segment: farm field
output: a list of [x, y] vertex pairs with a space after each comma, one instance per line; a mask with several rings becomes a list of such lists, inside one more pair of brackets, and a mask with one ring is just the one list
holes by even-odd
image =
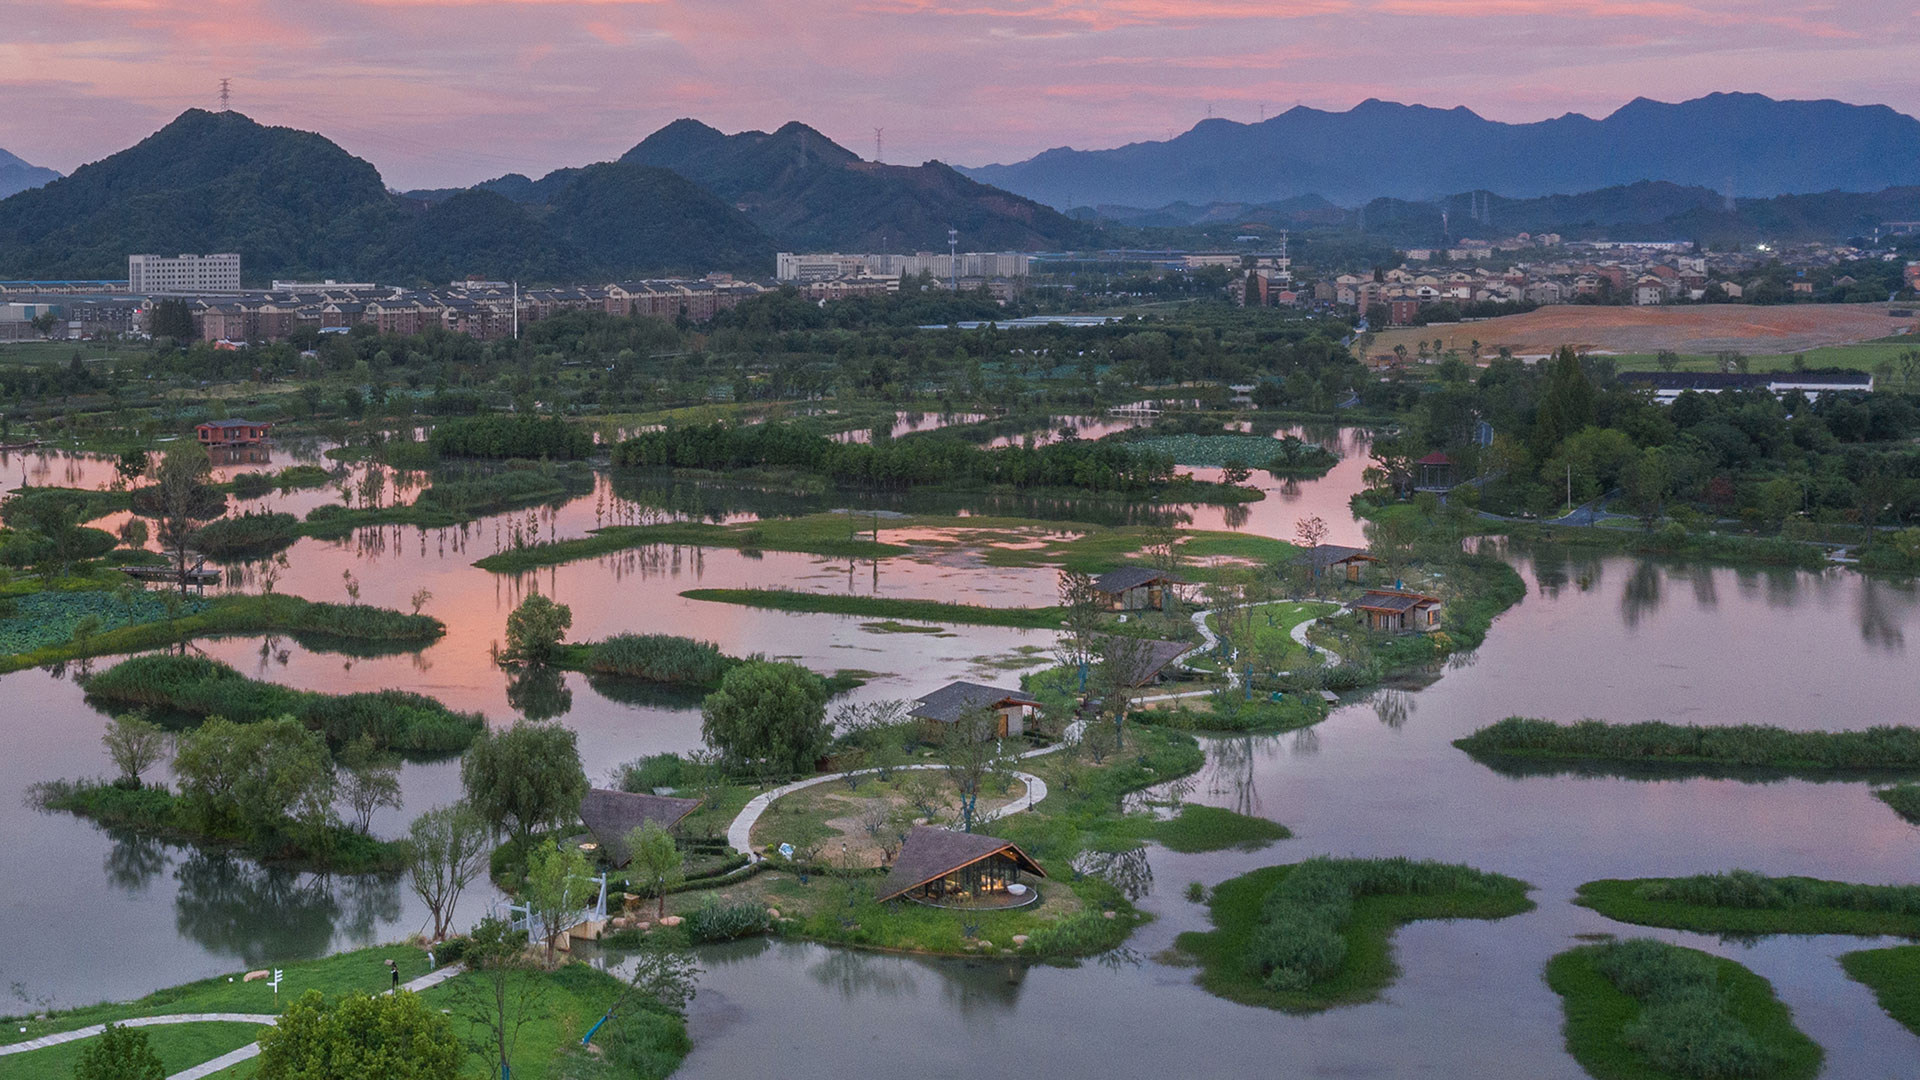
[[[1778, 358], [1783, 367], [1794, 353], [1807, 353], [1807, 364], [1832, 363], [1869, 367], [1883, 359], [1876, 352], [1837, 359], [1816, 359], [1815, 352], [1838, 346], [1859, 347], [1860, 343], [1876, 343], [1897, 353], [1900, 349], [1881, 340], [1896, 335], [1912, 335], [1920, 318], [1889, 316], [1888, 310], [1920, 311], [1912, 305], [1827, 305], [1801, 304], [1772, 306], [1724, 305], [1633, 307], [1554, 305], [1515, 315], [1465, 323], [1391, 329], [1378, 334], [1368, 353], [1378, 355], [1404, 344], [1410, 354], [1416, 353], [1418, 340], [1437, 341], [1465, 356], [1476, 339], [1485, 358], [1504, 346], [1519, 356], [1541, 356], [1569, 344], [1580, 350], [1646, 358], [1647, 364], [1662, 349], [1702, 358], [1720, 350], [1735, 350], [1756, 358], [1753, 370], [1767, 370], [1757, 358]], [[1909, 338], [1909, 347], [1920, 347], [1920, 338]]]

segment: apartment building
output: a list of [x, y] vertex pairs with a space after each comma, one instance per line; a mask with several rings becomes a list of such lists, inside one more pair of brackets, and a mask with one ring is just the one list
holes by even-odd
[[135, 254], [129, 256], [129, 292], [136, 294], [164, 294], [183, 295], [236, 294], [241, 292], [241, 257], [237, 252], [205, 255], [185, 254], [170, 256]]

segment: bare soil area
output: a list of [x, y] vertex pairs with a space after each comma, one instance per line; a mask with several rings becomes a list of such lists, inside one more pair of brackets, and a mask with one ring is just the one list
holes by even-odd
[[1732, 305], [1621, 307], [1555, 304], [1531, 312], [1470, 323], [1394, 329], [1379, 334], [1369, 353], [1391, 352], [1396, 344], [1406, 344], [1410, 356], [1418, 354], [1417, 341], [1440, 341], [1466, 358], [1473, 341], [1479, 341], [1483, 360], [1504, 346], [1520, 357], [1547, 355], [1564, 345], [1591, 352], [1642, 354], [1668, 350], [1684, 353], [1710, 353], [1727, 349], [1750, 353], [1788, 353], [1871, 340], [1914, 329], [1920, 322], [1914, 314], [1890, 317], [1889, 308], [1914, 312], [1914, 305], [1797, 305], [1770, 306]]

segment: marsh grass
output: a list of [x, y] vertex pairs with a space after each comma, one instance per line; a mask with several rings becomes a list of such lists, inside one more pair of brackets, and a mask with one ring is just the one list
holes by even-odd
[[1403, 859], [1342, 860], [1319, 858], [1297, 864], [1264, 868], [1213, 887], [1209, 903], [1214, 931], [1181, 933], [1175, 945], [1201, 963], [1200, 983], [1207, 991], [1234, 1001], [1292, 1012], [1313, 1012], [1375, 999], [1396, 974], [1389, 936], [1400, 924], [1426, 919], [1499, 919], [1533, 909], [1526, 882], [1461, 866]]
[[1477, 757], [1557, 760], [1697, 767], [1767, 768], [1801, 772], [1865, 772], [1920, 769], [1920, 727], [1881, 726], [1859, 731], [1794, 731], [1762, 725], [1699, 726], [1652, 722], [1613, 724], [1591, 719], [1565, 725], [1542, 719], [1510, 717], [1454, 742], [1455, 746]]
[[1800, 877], [1769, 877], [1749, 871], [1735, 870], [1727, 873], [1678, 878], [1602, 879], [1580, 885], [1575, 902], [1618, 921], [1640, 925], [1744, 936], [1764, 934], [1839, 934], [1920, 936], [1920, 886], [1857, 884]]
[[1546, 967], [1547, 984], [1564, 999], [1566, 1048], [1589, 1074], [1602, 1080], [1806, 1080], [1819, 1072], [1823, 1051], [1794, 1026], [1789, 1009], [1775, 998], [1770, 983], [1737, 963], [1680, 947], [1642, 939], [1578, 947], [1555, 956]]
[[1850, 977], [1872, 989], [1881, 1007], [1898, 1022], [1920, 1037], [1920, 945], [1905, 945], [1890, 948], [1863, 950], [1846, 953], [1839, 958], [1843, 968]]

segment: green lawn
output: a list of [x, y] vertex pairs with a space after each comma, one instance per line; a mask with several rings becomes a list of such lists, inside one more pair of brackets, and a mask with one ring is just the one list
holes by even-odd
[[[242, 1023], [193, 1023], [141, 1028], [168, 1075], [200, 1064], [255, 1041], [261, 1028], [257, 1025]], [[0, 1058], [0, 1071], [10, 1080], [70, 1080], [79, 1057], [91, 1040], [76, 1041], [19, 1055]]]
[[[1900, 355], [1920, 348], [1920, 336], [1901, 335], [1864, 342], [1814, 348], [1800, 353], [1807, 368], [1848, 368], [1869, 371], [1884, 362], [1897, 362]], [[1747, 370], [1757, 373], [1792, 369], [1795, 354], [1789, 353], [1749, 354]], [[1612, 357], [1620, 371], [1660, 371], [1656, 354], [1621, 354]], [[1720, 371], [1718, 358], [1709, 354], [1681, 354], [1676, 372]]]
[[1525, 896], [1530, 887], [1518, 880], [1495, 892], [1462, 891], [1424, 895], [1378, 894], [1357, 896], [1352, 900], [1351, 917], [1340, 931], [1346, 942], [1345, 959], [1335, 975], [1299, 991], [1271, 990], [1248, 962], [1249, 949], [1261, 926], [1266, 897], [1296, 868], [1293, 864], [1258, 869], [1215, 886], [1208, 897], [1214, 931], [1181, 933], [1175, 946], [1198, 960], [1201, 970], [1198, 983], [1209, 992], [1236, 1002], [1296, 1013], [1307, 1013], [1374, 1000], [1397, 974], [1390, 943], [1392, 932], [1402, 924], [1428, 919], [1498, 919], [1530, 910], [1535, 904]]
[[[571, 1049], [621, 992], [620, 980], [585, 964], [569, 963], [543, 977], [549, 984], [538, 1015], [522, 1029], [513, 1067], [515, 1080], [548, 1080], [557, 1062], [578, 1052]], [[8, 1020], [0, 1042], [10, 1042], [130, 1017], [193, 1012], [278, 1013], [274, 992], [262, 982], [244, 983], [236, 972], [229, 983], [227, 975], [164, 990], [134, 1002], [103, 1004], [61, 1013], [44, 1022]], [[286, 964], [278, 1001], [287, 1003], [312, 988], [331, 996], [349, 991], [382, 992], [391, 984], [384, 961], [391, 958], [399, 965], [403, 982], [427, 973], [426, 954], [413, 946], [393, 945], [353, 951], [313, 961]], [[613, 1069], [613, 1060], [585, 1062], [586, 1076], [661, 1077], [671, 1070], [687, 1050], [682, 1022], [643, 1010], [630, 1010], [622, 1033], [651, 1047], [643, 1065]], [[242, 1024], [192, 1024], [144, 1029], [170, 1073], [254, 1041], [258, 1028]], [[66, 1080], [81, 1042], [0, 1059], [0, 1072], [10, 1080]], [[453, 1010], [456, 1034], [472, 1034], [458, 1004], [459, 978], [427, 990], [422, 997], [433, 1008]], [[246, 1062], [217, 1074], [225, 1080], [253, 1076], [257, 1061]], [[613, 1039], [615, 1024], [596, 1037], [596, 1044]], [[468, 1069], [486, 1073], [478, 1057], [469, 1059]]]
[[[1249, 646], [1243, 644], [1239, 647], [1261, 658], [1264, 663], [1276, 667], [1282, 667], [1305, 655], [1305, 650], [1291, 636], [1293, 629], [1302, 623], [1330, 614], [1339, 609], [1337, 604], [1313, 601], [1283, 601], [1259, 606], [1252, 613], [1253, 640]], [[1217, 635], [1222, 632], [1219, 616], [1215, 614], [1208, 617], [1208, 625]]]
[[1843, 954], [1839, 959], [1848, 976], [1872, 989], [1880, 1006], [1911, 1032], [1920, 1036], [1920, 945], [1906, 945], [1888, 948], [1857, 951]]
[[1867, 936], [1890, 935], [1920, 938], [1920, 910], [1911, 899], [1920, 889], [1910, 886], [1860, 886], [1802, 878], [1755, 878], [1765, 886], [1805, 887], [1828, 896], [1824, 903], [1817, 897], [1784, 899], [1776, 902], [1742, 898], [1738, 905], [1692, 903], [1644, 897], [1643, 892], [1676, 879], [1603, 879], [1580, 885], [1575, 902], [1615, 920], [1637, 925], [1735, 935], [1788, 934], [1845, 934]]
[[[1629, 1042], [1626, 1028], [1641, 1016], [1642, 1002], [1618, 989], [1597, 967], [1594, 960], [1601, 946], [1586, 946], [1558, 954], [1547, 965], [1545, 975], [1549, 987], [1562, 997], [1566, 1020], [1563, 1030], [1567, 1049], [1595, 1080], [1696, 1080], [1700, 1078], [1657, 1068]], [[1729, 996], [1732, 1015], [1764, 1049], [1774, 1052], [1779, 1065], [1752, 1080], [1803, 1080], [1817, 1075], [1823, 1056], [1821, 1049], [1794, 1026], [1789, 1009], [1777, 1000], [1768, 981], [1733, 961], [1712, 957], [1719, 969], [1719, 985]]]

